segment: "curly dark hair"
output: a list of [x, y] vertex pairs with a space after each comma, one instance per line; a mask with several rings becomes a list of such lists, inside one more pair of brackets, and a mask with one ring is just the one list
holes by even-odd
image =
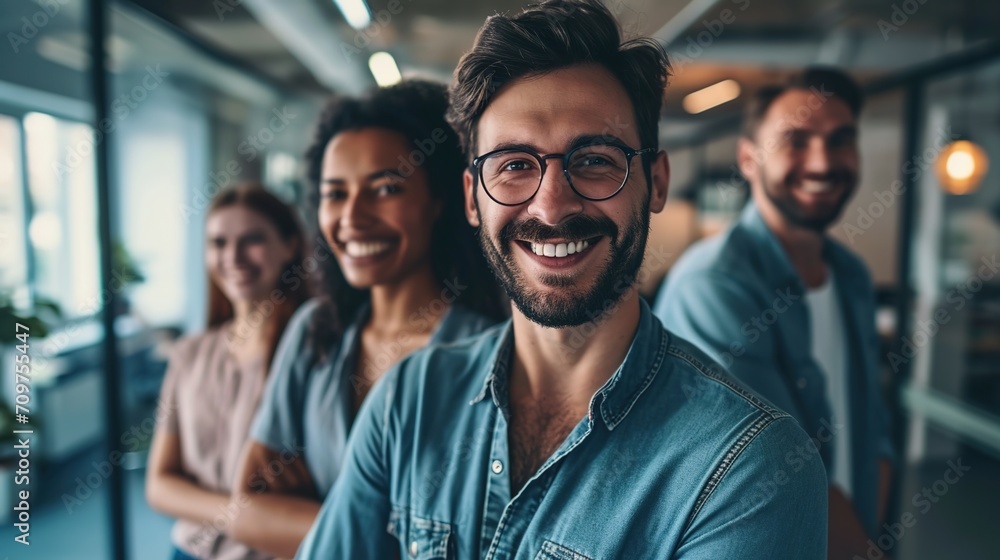
[[[536, 75], [579, 64], [597, 63], [610, 71], [622, 85], [632, 103], [642, 148], [658, 148], [659, 117], [670, 68], [666, 53], [660, 44], [650, 38], [638, 38], [623, 42], [618, 22], [603, 4], [595, 0], [549, 0], [528, 6], [515, 16], [497, 15], [489, 17], [478, 34], [472, 50], [464, 55], [455, 71], [448, 120], [458, 133], [467, 156], [471, 161], [476, 142], [475, 129], [481, 116], [497, 92], [507, 84], [522, 77]], [[643, 157], [643, 161], [648, 180], [650, 159]]]
[[[306, 154], [307, 173], [311, 188], [310, 200], [314, 217], [318, 211], [323, 156], [329, 142], [340, 133], [368, 128], [380, 128], [398, 132], [412, 143], [415, 151], [409, 161], [425, 170], [432, 197], [442, 202], [442, 213], [433, 226], [431, 241], [432, 268], [439, 281], [456, 278], [469, 287], [457, 295], [456, 302], [467, 308], [498, 320], [505, 316], [506, 308], [501, 292], [488, 267], [472, 228], [465, 217], [462, 173], [465, 166], [457, 136], [444, 118], [447, 105], [447, 91], [445, 85], [419, 80], [408, 80], [391, 87], [373, 89], [360, 98], [339, 97], [332, 100], [321, 115], [313, 141]], [[323, 260], [320, 282], [327, 309], [316, 313], [313, 328], [313, 338], [321, 351], [340, 335], [369, 297], [368, 290], [359, 290], [348, 284], [335, 258]], [[324, 235], [317, 235], [316, 243], [332, 254]]]

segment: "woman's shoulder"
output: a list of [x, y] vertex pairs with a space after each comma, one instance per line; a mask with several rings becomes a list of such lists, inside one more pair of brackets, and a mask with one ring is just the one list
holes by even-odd
[[226, 334], [225, 325], [221, 325], [201, 331], [183, 335], [174, 341], [169, 350], [169, 366], [182, 371], [190, 371], [191, 367], [204, 362], [208, 359], [206, 355], [212, 352], [224, 342]]
[[494, 318], [463, 305], [459, 303], [455, 303], [441, 325], [440, 342], [450, 342], [480, 333], [501, 322], [501, 319]]
[[311, 298], [300, 305], [292, 315], [287, 324], [284, 331], [286, 333], [304, 333], [308, 331], [316, 315], [328, 302], [322, 298]]

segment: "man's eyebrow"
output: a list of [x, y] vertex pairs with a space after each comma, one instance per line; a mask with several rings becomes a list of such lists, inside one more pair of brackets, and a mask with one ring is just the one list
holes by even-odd
[[538, 147], [529, 143], [506, 141], [505, 142], [501, 142], [495, 145], [485, 153], [503, 150], [509, 150], [530, 151], [539, 152]]
[[[565, 151], [569, 151], [577, 147], [605, 143], [616, 143], [628, 145], [626, 142], [616, 136], [608, 134], [582, 134], [572, 138]], [[529, 143], [508, 141], [510, 142], [501, 142], [497, 144], [486, 153], [501, 150], [510, 150], [533, 151], [537, 153], [542, 153], [536, 145]]]
[[845, 134], [852, 134], [856, 135], [858, 131], [858, 127], [852, 124], [850, 125], [844, 125], [835, 129], [826, 136], [831, 136]]
[[626, 142], [616, 136], [609, 134], [584, 134], [573, 138], [569, 145], [569, 149], [576, 148], [582, 146], [598, 144], [616, 143], [628, 146]]
[[[812, 129], [799, 126], [792, 126], [785, 128], [781, 128], [777, 131], [782, 134], [818, 134], [818, 132]], [[843, 125], [828, 133], [826, 136], [831, 136], [836, 134], [851, 133], [856, 134], [858, 130], [857, 125], [851, 124]]]

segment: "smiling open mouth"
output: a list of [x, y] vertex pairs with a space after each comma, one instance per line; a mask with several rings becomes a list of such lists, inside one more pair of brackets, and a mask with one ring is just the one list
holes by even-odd
[[342, 244], [345, 252], [348, 256], [358, 258], [379, 255], [386, 252], [392, 247], [393, 243], [382, 241], [349, 241]]
[[576, 254], [581, 253], [585, 251], [599, 240], [601, 236], [573, 241], [533, 241], [519, 240], [518, 242], [536, 255], [540, 256], [558, 258], [564, 258]]

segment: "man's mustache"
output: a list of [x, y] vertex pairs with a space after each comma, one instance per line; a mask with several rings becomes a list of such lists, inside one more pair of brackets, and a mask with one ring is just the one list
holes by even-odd
[[536, 218], [530, 218], [521, 221], [507, 223], [500, 231], [498, 235], [502, 250], [509, 250], [510, 243], [515, 240], [534, 240], [558, 238], [579, 239], [585, 239], [600, 236], [607, 236], [613, 240], [617, 238], [619, 231], [617, 225], [607, 217], [596, 217], [579, 215], [571, 218], [562, 223], [555, 226], [545, 224]]

